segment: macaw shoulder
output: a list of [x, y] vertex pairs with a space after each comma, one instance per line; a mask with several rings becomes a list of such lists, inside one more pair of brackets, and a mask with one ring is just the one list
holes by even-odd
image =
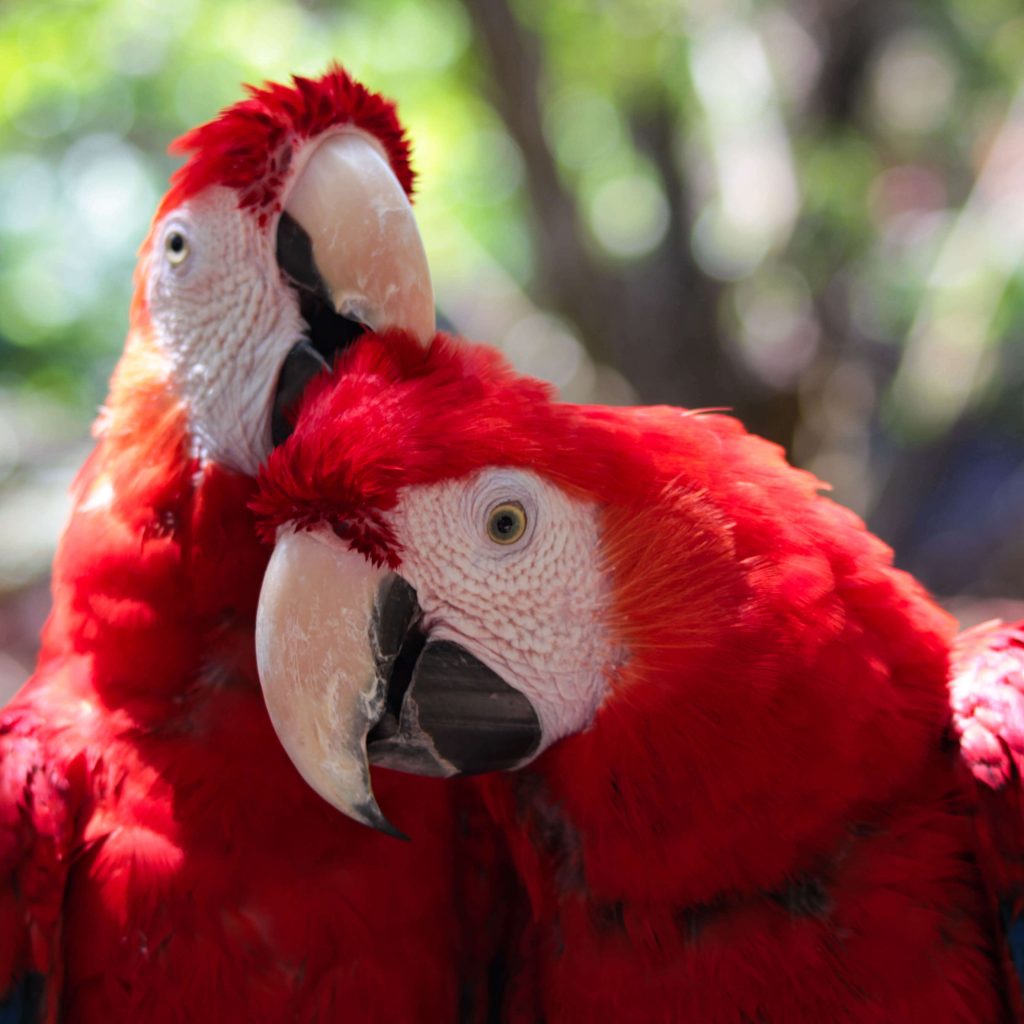
[[990, 892], [1001, 916], [1015, 973], [1024, 987], [1024, 788], [1021, 780], [1024, 769], [1024, 621], [1011, 624], [996, 621], [986, 623], [960, 634], [954, 646], [951, 665], [950, 700], [954, 730], [958, 738], [961, 759], [975, 781], [977, 827], [979, 854]]
[[998, 791], [1012, 783], [1019, 784], [1020, 771], [1024, 766], [1024, 621], [1010, 625], [991, 621], [960, 634], [954, 647], [950, 688], [951, 707], [963, 758], [977, 780]]

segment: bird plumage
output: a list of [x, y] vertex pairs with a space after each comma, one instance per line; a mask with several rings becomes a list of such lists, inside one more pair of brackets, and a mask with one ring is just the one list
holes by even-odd
[[[416, 845], [398, 843], [345, 821], [305, 786], [272, 733], [256, 674], [253, 635], [257, 598], [268, 554], [247, 506], [255, 483], [235, 466], [220, 463], [196, 437], [193, 385], [197, 359], [217, 357], [224, 394], [253, 380], [258, 336], [237, 337], [201, 304], [192, 320], [178, 318], [173, 289], [225, 268], [204, 263], [200, 242], [232, 233], [261, 246], [243, 254], [240, 295], [267, 315], [282, 354], [303, 337], [297, 302], [276, 268], [267, 214], [281, 203], [281, 175], [302, 143], [345, 124], [377, 137], [405, 188], [411, 187], [407, 145], [391, 106], [334, 69], [321, 79], [265, 88], [178, 144], [193, 153], [161, 206], [141, 253], [127, 345], [96, 427], [97, 446], [75, 481], [72, 509], [53, 564], [53, 601], [36, 672], [0, 715], [0, 1020], [92, 1022], [448, 1020], [482, 1014], [489, 920], [462, 913], [463, 853], [451, 841], [466, 809], [456, 794], [429, 779], [413, 786], [383, 772], [378, 784], [388, 792], [399, 782]], [[168, 219], [188, 214], [196, 263], [179, 275], [181, 248], [162, 247]], [[152, 276], [164, 258], [165, 320], [155, 324]], [[252, 405], [250, 441], [270, 447], [265, 411]], [[272, 395], [278, 366], [268, 360], [260, 394]], [[206, 235], [200, 222], [209, 208], [220, 218]]]
[[[786, 464], [781, 452], [725, 416], [668, 409], [617, 409], [559, 404], [542, 384], [516, 374], [495, 352], [438, 336], [428, 351], [391, 337], [365, 340], [340, 358], [339, 377], [309, 392], [292, 439], [270, 456], [254, 504], [267, 533], [325, 529], [371, 561], [401, 573], [410, 563], [432, 592], [430, 622], [440, 621], [492, 667], [507, 663], [498, 640], [483, 640], [443, 597], [459, 580], [461, 549], [455, 539], [442, 566], [410, 549], [402, 528], [424, 513], [415, 496], [445, 481], [472, 482], [500, 468], [527, 471], [597, 510], [609, 598], [601, 626], [609, 639], [605, 696], [589, 724], [514, 772], [484, 776], [478, 786], [507, 843], [528, 902], [512, 944], [507, 1019], [654, 1021], [991, 1021], [1019, 1019], [1008, 937], [1015, 942], [1020, 863], [1020, 634], [994, 631], [954, 641], [955, 625], [854, 514], [824, 497], [817, 479]], [[994, 849], [1013, 870], [993, 871]]]

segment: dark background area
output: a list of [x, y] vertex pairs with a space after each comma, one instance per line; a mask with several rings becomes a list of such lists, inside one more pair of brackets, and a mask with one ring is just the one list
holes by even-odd
[[897, 558], [968, 622], [994, 614], [1023, 614], [1010, 600], [1024, 598], [1024, 98], [1024, 15], [1012, 0], [605, 0], [372, 0], [331, 5], [260, 0], [46, 3], [9, 0], [0, 10], [0, 698], [27, 673], [48, 601], [46, 571], [63, 515], [69, 477], [88, 449], [88, 431], [125, 333], [134, 254], [174, 164], [163, 152], [173, 137], [241, 96], [240, 82], [318, 73], [336, 58], [370, 86], [393, 96], [412, 134], [420, 183], [417, 206], [441, 308], [466, 335], [502, 346], [520, 368], [554, 381], [570, 400], [730, 407], [753, 429], [783, 444], [793, 461], [816, 472], [896, 550]]

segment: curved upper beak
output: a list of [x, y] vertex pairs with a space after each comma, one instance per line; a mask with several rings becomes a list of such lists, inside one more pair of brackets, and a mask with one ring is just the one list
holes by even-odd
[[434, 298], [427, 260], [410, 201], [376, 141], [355, 129], [327, 136], [309, 155], [287, 191], [277, 228], [276, 251], [278, 266], [299, 292], [301, 313], [306, 322], [308, 337], [298, 340], [283, 363], [275, 390], [270, 425], [271, 442], [278, 445], [290, 434], [296, 405], [309, 381], [330, 365], [333, 356], [368, 329], [402, 328], [426, 344], [435, 332]]
[[324, 798], [352, 818], [395, 835], [401, 835], [384, 817], [373, 796], [368, 761], [417, 774], [440, 776], [515, 768], [538, 750], [542, 736], [538, 716], [526, 697], [465, 649], [449, 641], [434, 641], [423, 628], [415, 591], [396, 573], [374, 567], [327, 530], [282, 534], [267, 568], [257, 616], [257, 661], [269, 715], [285, 749], [307, 782]]
[[[279, 231], [279, 259], [289, 231], [299, 228], [309, 242], [300, 244], [295, 270], [300, 283], [322, 287], [337, 314], [376, 330], [391, 327], [405, 329], [426, 343], [435, 332], [434, 301], [428, 263], [410, 202], [378, 144], [362, 132], [351, 130], [326, 137], [309, 156], [284, 199], [285, 231]], [[283, 258], [286, 265], [292, 256], [289, 251]]]
[[283, 536], [275, 548], [264, 579], [256, 621], [256, 647], [259, 672], [270, 717], [283, 746], [303, 777], [322, 797], [357, 820], [393, 833], [372, 795], [365, 749], [367, 731], [383, 711], [384, 685], [378, 675], [372, 649], [366, 640], [377, 591], [378, 574], [366, 560], [317, 534], [305, 533]]

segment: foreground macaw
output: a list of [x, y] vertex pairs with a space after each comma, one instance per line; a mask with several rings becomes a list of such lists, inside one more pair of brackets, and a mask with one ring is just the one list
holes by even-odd
[[247, 508], [257, 464], [290, 428], [291, 409], [305, 383], [364, 328], [398, 325], [425, 339], [433, 333], [433, 302], [426, 262], [408, 198], [412, 183], [407, 143], [391, 104], [334, 69], [321, 78], [265, 87], [177, 143], [191, 158], [176, 174], [141, 250], [128, 341], [96, 428], [97, 446], [75, 483], [74, 505], [54, 563], [52, 611], [36, 673], [0, 716], [0, 1021], [269, 1021], [442, 1021], [474, 1010], [461, 955], [452, 794], [430, 781], [394, 794], [415, 845], [397, 843], [345, 820], [307, 788], [285, 756], [268, 720], [256, 674], [253, 619], [267, 556]]
[[480, 780], [530, 898], [530, 921], [512, 948], [506, 1017], [515, 1020], [779, 1024], [783, 1022], [1003, 1022], [1020, 1018], [1008, 937], [1020, 932], [1024, 873], [1020, 771], [1024, 759], [1024, 635], [1003, 627], [967, 636], [958, 648], [953, 710], [947, 685], [954, 625], [853, 514], [819, 495], [820, 483], [729, 417], [664, 408], [619, 409], [558, 404], [541, 383], [516, 375], [495, 352], [438, 337], [428, 348], [394, 336], [362, 339], [339, 359], [340, 378], [309, 390], [295, 434], [269, 457], [255, 505], [276, 545], [261, 595], [256, 636], [260, 673], [274, 725], [307, 781], [350, 816], [373, 822], [365, 758], [430, 776], [512, 769]]

